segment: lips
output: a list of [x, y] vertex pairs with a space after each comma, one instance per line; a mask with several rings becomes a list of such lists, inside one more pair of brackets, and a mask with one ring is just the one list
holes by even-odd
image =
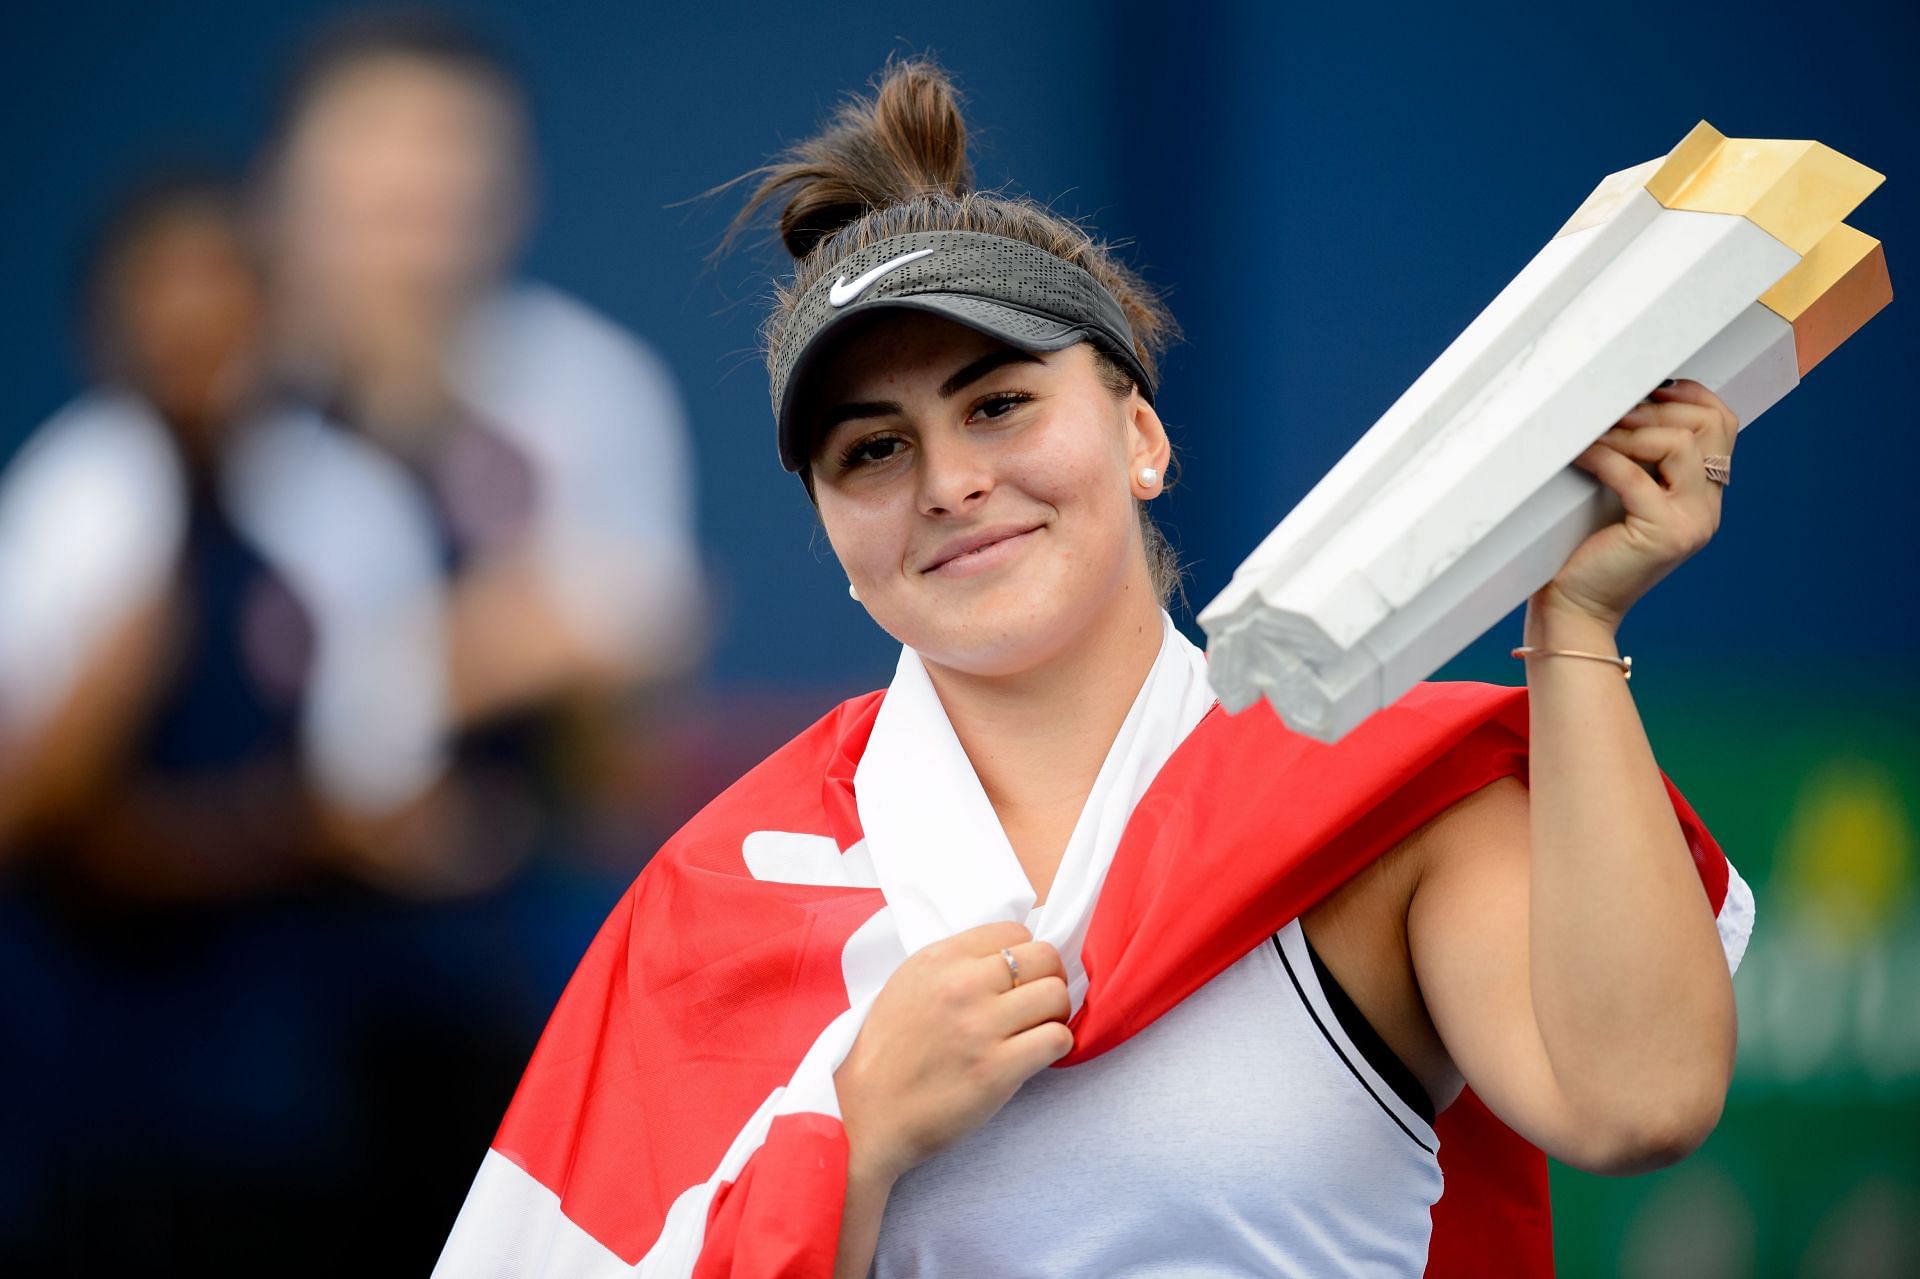
[[992, 527], [954, 538], [943, 545], [920, 571], [925, 574], [944, 570], [950, 572], [980, 561], [996, 547], [1035, 532], [1044, 525], [1034, 523], [1019, 523]]

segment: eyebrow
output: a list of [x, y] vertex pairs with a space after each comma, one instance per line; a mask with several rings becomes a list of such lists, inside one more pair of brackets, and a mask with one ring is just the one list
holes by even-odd
[[[1012, 363], [1045, 364], [1040, 356], [1017, 348], [1002, 346], [968, 363], [945, 380], [936, 390], [940, 398], [949, 399], [997, 369]], [[899, 403], [891, 401], [845, 402], [823, 413], [815, 430], [815, 440], [824, 441], [834, 428], [845, 421], [884, 416], [899, 412]]]
[[963, 367], [946, 380], [937, 390], [941, 398], [950, 398], [996, 369], [1010, 363], [1045, 363], [1037, 354], [1011, 347], [1000, 347]]

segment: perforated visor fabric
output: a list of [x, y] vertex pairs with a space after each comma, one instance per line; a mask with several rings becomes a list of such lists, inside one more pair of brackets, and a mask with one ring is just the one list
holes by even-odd
[[805, 467], [812, 442], [795, 412], [806, 379], [832, 347], [831, 339], [858, 317], [886, 310], [914, 310], [941, 315], [1022, 350], [1054, 352], [1090, 339], [1120, 360], [1150, 403], [1156, 389], [1135, 354], [1131, 329], [1117, 301], [1087, 271], [1025, 242], [978, 232], [919, 232], [890, 237], [854, 252], [814, 283], [797, 303], [774, 353], [771, 388], [782, 466], [796, 473]]

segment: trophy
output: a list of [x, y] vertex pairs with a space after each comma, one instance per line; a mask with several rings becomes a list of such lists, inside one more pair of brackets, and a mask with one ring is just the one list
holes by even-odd
[[1884, 177], [1817, 142], [1727, 138], [1702, 121], [1666, 157], [1606, 177], [1551, 240], [1253, 551], [1198, 619], [1209, 638], [1210, 680], [1229, 712], [1266, 697], [1290, 728], [1331, 743], [1412, 688], [1549, 580], [1586, 536], [1622, 517], [1617, 498], [1570, 463], [1666, 377], [1694, 379], [1721, 395], [1744, 429], [1892, 299], [1881, 243], [1842, 222]]

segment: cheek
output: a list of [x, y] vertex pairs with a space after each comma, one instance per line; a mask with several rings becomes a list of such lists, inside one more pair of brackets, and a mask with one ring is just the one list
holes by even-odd
[[907, 541], [909, 512], [901, 501], [891, 498], [880, 500], [851, 499], [823, 488], [820, 492], [819, 511], [821, 522], [836, 556], [851, 583], [867, 591], [882, 589], [890, 578], [897, 576]]
[[1130, 520], [1132, 503], [1125, 469], [1126, 459], [1119, 431], [1105, 418], [1090, 413], [1070, 420], [1057, 420], [1025, 446], [1020, 458], [1017, 485], [1032, 496], [1061, 511], [1064, 534], [1077, 545], [1090, 546], [1124, 538]]

